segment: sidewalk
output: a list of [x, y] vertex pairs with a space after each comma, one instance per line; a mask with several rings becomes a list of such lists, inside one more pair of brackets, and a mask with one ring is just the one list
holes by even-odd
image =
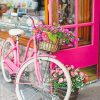
[[[100, 100], [100, 80], [96, 82], [91, 84], [92, 85], [89, 85], [85, 87], [79, 91], [78, 99], [76, 100]], [[11, 83], [6, 83], [3, 78], [1, 72], [0, 73], [0, 100], [17, 100], [17, 99], [14, 88], [15, 88], [15, 85]]]
[[94, 83], [92, 83], [92, 84], [85, 87], [83, 88], [85, 89], [81, 89], [79, 92], [78, 99], [76, 100], [100, 100], [100, 80], [99, 80]]
[[17, 99], [14, 88], [15, 88], [14, 84], [12, 83], [6, 83], [4, 79], [3, 78], [1, 71], [0, 72], [0, 100], [17, 100]]

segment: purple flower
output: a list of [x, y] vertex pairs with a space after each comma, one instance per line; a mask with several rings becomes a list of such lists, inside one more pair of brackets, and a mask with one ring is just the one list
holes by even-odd
[[36, 39], [40, 41], [42, 40], [42, 35], [39, 33], [36, 34]]
[[73, 44], [69, 43], [71, 44], [68, 44], [68, 47], [73, 47]]
[[70, 31], [67, 29], [63, 29], [62, 32], [67, 33]]
[[74, 42], [74, 39], [72, 38], [68, 39], [72, 42]]

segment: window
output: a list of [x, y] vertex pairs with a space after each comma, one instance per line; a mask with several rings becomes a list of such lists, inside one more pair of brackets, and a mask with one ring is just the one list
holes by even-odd
[[[77, 47], [87, 45], [91, 45], [92, 43], [93, 35], [92, 37], [93, 31], [93, 27], [94, 23], [93, 16], [94, 18], [93, 13], [94, 9], [93, 4], [94, 0], [53, 0], [52, 5], [52, 23], [56, 23], [62, 25], [62, 27], [69, 28], [69, 29], [73, 28], [75, 29], [76, 37], [76, 42], [74, 47]], [[55, 5], [56, 4], [58, 5]]]

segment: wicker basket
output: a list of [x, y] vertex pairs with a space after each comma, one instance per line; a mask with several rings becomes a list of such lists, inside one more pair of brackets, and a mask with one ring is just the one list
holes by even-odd
[[54, 52], [58, 51], [61, 43], [61, 41], [62, 40], [58, 39], [54, 42], [47, 42], [45, 41], [39, 42], [39, 49], [42, 50], [47, 51]]

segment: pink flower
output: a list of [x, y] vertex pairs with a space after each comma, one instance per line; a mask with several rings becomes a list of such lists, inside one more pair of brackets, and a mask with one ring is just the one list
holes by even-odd
[[45, 41], [49, 41], [49, 40], [48, 36], [46, 32], [43, 32], [42, 35], [43, 40]]
[[68, 67], [68, 65], [65, 65], [65, 67]]
[[55, 71], [56, 70], [51, 70], [51, 74], [53, 74]]
[[73, 44], [69, 43], [71, 44], [68, 44], [68, 47], [73, 47]]
[[70, 72], [70, 70], [74, 70], [74, 66], [72, 64], [71, 66], [67, 66], [67, 68]]
[[73, 65], [69, 66], [73, 69], [74, 69], [74, 66]]
[[68, 29], [64, 29], [63, 28], [62, 32], [66, 33], [70, 31]]
[[70, 71], [72, 68], [70, 67], [66, 68]]
[[56, 78], [57, 76], [56, 72], [55, 74], [54, 72], [53, 77]]
[[59, 81], [59, 83], [62, 83], [64, 81], [63, 78], [60, 78]]
[[76, 71], [73, 72], [75, 73], [73, 74], [78, 75], [78, 72]]
[[56, 71], [56, 73], [59, 73], [60, 69], [57, 68]]
[[71, 71], [70, 73], [72, 77], [75, 77], [75, 75], [74, 71]]
[[84, 77], [85, 74], [82, 72], [80, 72], [79, 75], [83, 77]]
[[59, 70], [59, 75], [63, 74], [63, 71], [61, 70]]
[[78, 67], [77, 69], [74, 70], [78, 72], [80, 71]]

